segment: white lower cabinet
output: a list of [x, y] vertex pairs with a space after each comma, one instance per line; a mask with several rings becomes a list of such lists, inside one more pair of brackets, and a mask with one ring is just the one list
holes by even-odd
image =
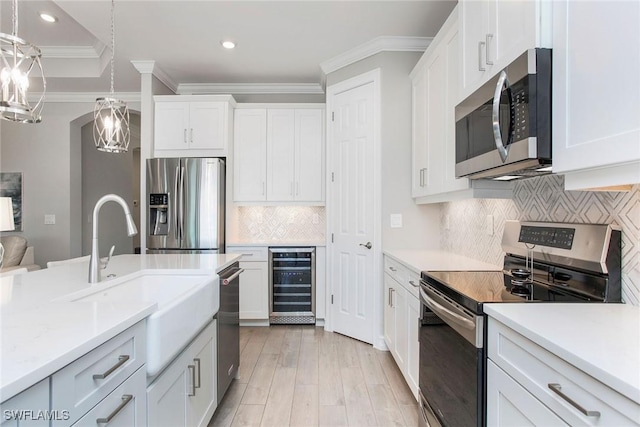
[[488, 326], [487, 425], [513, 426], [536, 425], [640, 426], [640, 405], [553, 353], [530, 340], [497, 320], [489, 317]]
[[239, 314], [240, 321], [268, 320], [269, 316], [269, 303], [267, 249], [265, 246], [236, 246], [234, 247], [227, 247], [227, 253], [234, 253], [243, 255], [239, 267], [245, 270], [240, 277]]
[[[49, 420], [39, 416], [43, 411], [50, 411], [49, 401], [50, 399], [50, 379], [46, 378], [15, 396], [4, 402], [0, 403], [0, 427], [40, 427], [49, 426]], [[61, 410], [58, 416], [65, 417]]]
[[83, 427], [108, 425], [110, 427], [147, 427], [146, 395], [145, 391], [146, 385], [146, 369], [142, 367], [121, 384], [73, 425], [75, 427]]
[[411, 390], [417, 399], [418, 393], [419, 341], [418, 320], [420, 316], [420, 304], [417, 294], [417, 287], [413, 284], [420, 284], [416, 274], [410, 271], [400, 264], [385, 256], [384, 293], [384, 336], [385, 342]]
[[148, 425], [155, 427], [165, 426], [170, 427], [188, 426], [193, 427], [207, 425], [217, 406], [216, 385], [216, 320], [213, 320], [171, 364], [147, 387]]

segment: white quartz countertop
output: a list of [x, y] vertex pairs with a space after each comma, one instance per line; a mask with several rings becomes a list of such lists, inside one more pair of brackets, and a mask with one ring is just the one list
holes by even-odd
[[250, 241], [236, 241], [231, 243], [227, 242], [226, 245], [227, 247], [248, 246], [258, 246], [265, 247], [263, 246], [286, 247], [303, 247], [318, 246], [322, 247], [326, 246], [326, 241], [322, 240], [315, 240], [283, 241], [261, 240], [254, 240]]
[[[123, 301], [116, 304], [107, 302], [70, 302], [61, 297], [107, 283], [108, 279], [93, 285], [88, 284], [88, 261], [84, 261], [31, 272], [24, 274], [0, 278], [0, 402], [8, 399], [55, 372], [154, 312], [157, 305], [154, 301]], [[170, 271], [174, 273], [198, 273], [216, 274], [239, 259], [238, 254], [210, 255], [164, 255], [122, 255], [113, 257], [106, 269], [102, 271], [102, 278], [115, 273], [117, 279], [143, 271]]]
[[453, 253], [439, 250], [418, 250], [396, 249], [389, 249], [383, 251], [385, 255], [390, 257], [404, 265], [408, 268], [417, 273], [424, 271], [501, 271], [503, 267], [477, 260]]
[[560, 303], [548, 304], [484, 304], [484, 312], [499, 321], [630, 399], [640, 404], [640, 307], [623, 304], [564, 304]]

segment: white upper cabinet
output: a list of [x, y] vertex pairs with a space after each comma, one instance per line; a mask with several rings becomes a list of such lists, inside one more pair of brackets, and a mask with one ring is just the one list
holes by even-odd
[[213, 96], [179, 96], [155, 96], [154, 145], [154, 157], [175, 157], [184, 156], [201, 157], [205, 156], [216, 157], [227, 157], [229, 142], [231, 135], [234, 102], [232, 97], [227, 95]]
[[538, 47], [551, 47], [551, 2], [544, 0], [462, 0], [459, 5], [460, 11], [460, 19], [459, 24], [462, 54], [462, 83], [458, 101], [465, 98], [528, 49]]
[[458, 20], [458, 10], [455, 8], [414, 69], [411, 73], [413, 98], [412, 103], [412, 195], [418, 203], [435, 203], [465, 198], [480, 197], [511, 197], [510, 184], [493, 181], [471, 181], [465, 178], [455, 178], [455, 109], [460, 87], [461, 71], [459, 58], [460, 46]]
[[553, 172], [565, 174], [565, 188], [571, 190], [622, 185], [640, 182], [640, 91], [637, 86], [640, 73], [640, 3], [636, 1], [603, 2], [555, 1], [553, 5]]
[[[289, 108], [241, 108], [236, 111], [234, 144], [235, 148], [234, 167], [234, 200], [238, 202], [252, 202], [259, 201], [322, 204], [324, 200], [324, 108], [300, 108], [293, 106]], [[251, 121], [246, 117], [259, 114], [262, 119]], [[243, 177], [246, 172], [250, 175], [251, 179]]]
[[236, 109], [234, 120], [234, 201], [266, 201], [266, 170], [267, 140], [266, 136], [267, 116], [265, 109]]

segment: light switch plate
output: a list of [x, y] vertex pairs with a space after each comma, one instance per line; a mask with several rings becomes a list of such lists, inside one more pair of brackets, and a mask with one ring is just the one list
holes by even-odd
[[56, 218], [54, 214], [45, 214], [44, 217], [44, 224], [47, 225], [55, 225], [56, 221]]
[[402, 214], [391, 214], [390, 217], [390, 227], [393, 228], [401, 228], [403, 224], [402, 225], [403, 220], [402, 219]]

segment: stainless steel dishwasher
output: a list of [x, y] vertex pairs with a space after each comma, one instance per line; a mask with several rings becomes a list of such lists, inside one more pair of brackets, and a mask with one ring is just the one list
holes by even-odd
[[217, 316], [217, 403], [221, 401], [238, 371], [240, 351], [239, 344], [239, 287], [240, 275], [244, 270], [238, 267], [240, 263], [236, 262], [224, 270], [219, 273], [220, 287], [220, 306]]

